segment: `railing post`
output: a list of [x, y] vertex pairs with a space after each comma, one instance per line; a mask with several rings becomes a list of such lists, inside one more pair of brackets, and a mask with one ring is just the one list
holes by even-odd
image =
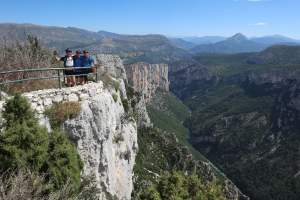
[[96, 82], [98, 82], [98, 67], [94, 68], [96, 69]]
[[57, 73], [58, 71], [58, 77], [59, 87], [61, 90], [62, 86], [60, 74], [60, 70], [58, 68]]

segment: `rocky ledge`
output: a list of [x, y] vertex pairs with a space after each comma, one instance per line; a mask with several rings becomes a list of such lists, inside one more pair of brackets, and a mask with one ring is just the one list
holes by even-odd
[[[137, 143], [137, 126], [135, 121], [127, 116], [122, 104], [120, 92], [112, 92], [108, 89], [104, 88], [103, 83], [99, 82], [71, 88], [42, 90], [23, 94], [32, 104], [33, 109], [37, 112], [41, 123], [51, 129], [47, 117], [43, 115], [45, 110], [55, 103], [71, 101], [79, 102], [81, 105], [81, 113], [75, 118], [67, 121], [62, 125], [65, 131], [75, 143], [81, 158], [84, 164], [83, 175], [94, 176], [96, 180], [98, 188], [100, 189], [99, 199], [110, 199], [114, 198], [121, 199], [130, 199], [133, 188], [133, 167], [135, 163], [135, 159], [138, 148]], [[114, 96], [117, 95], [117, 100]]]

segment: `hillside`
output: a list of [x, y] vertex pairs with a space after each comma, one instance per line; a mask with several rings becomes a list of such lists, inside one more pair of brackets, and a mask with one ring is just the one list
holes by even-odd
[[270, 47], [265, 50], [256, 56], [252, 57], [254, 58], [249, 59], [249, 61], [257, 64], [263, 64], [282, 65], [298, 65], [300, 62], [300, 46], [277, 45], [276, 45], [271, 47]]
[[44, 47], [56, 49], [63, 53], [64, 49], [68, 48], [77, 49], [88, 49], [94, 53], [116, 54], [122, 57], [126, 62], [131, 63], [141, 61], [152, 63], [168, 63], [177, 60], [192, 57], [186, 51], [173, 45], [167, 37], [160, 35], [124, 35], [102, 31], [97, 32], [93, 32], [81, 29], [70, 27], [65, 28], [59, 27], [42, 26], [29, 24], [0, 24], [0, 41], [4, 40], [8, 43], [13, 43], [17, 41], [24, 42], [29, 34], [38, 37]]
[[127, 63], [131, 63], [138, 62], [142, 61], [150, 63], [168, 63], [174, 60], [182, 59], [191, 56], [185, 51], [177, 47], [173, 46], [171, 42], [164, 36], [160, 35], [146, 35], [142, 36], [136, 35], [118, 35], [118, 37], [109, 37], [84, 47], [83, 48], [89, 49], [94, 52], [99, 52], [103, 53], [116, 54], [120, 55], [125, 61]]
[[145, 187], [149, 187], [149, 182], [155, 183], [158, 175], [175, 170], [183, 171], [187, 174], [195, 174], [202, 178], [202, 181], [209, 186], [212, 183], [217, 183], [212, 191], [215, 195], [219, 189], [216, 188], [221, 187], [223, 195], [225, 199], [246, 200], [249, 198], [242, 194], [238, 188], [219, 170], [212, 164], [188, 142], [188, 129], [183, 125], [190, 115], [188, 108], [177, 98], [169, 92], [158, 90], [152, 100], [147, 106], [148, 112], [154, 127], [153, 129], [145, 129], [139, 130], [139, 134], [138, 138], [139, 142], [140, 150], [137, 156], [137, 163], [135, 167], [135, 173], [137, 181], [136, 186], [135, 195], [139, 194]]
[[[191, 137], [190, 141], [193, 145], [197, 149], [215, 164], [245, 192], [251, 199], [260, 200], [270, 199], [275, 200], [283, 199], [296, 200], [300, 197], [298, 188], [300, 183], [299, 170], [299, 149], [294, 148], [299, 145], [300, 138], [298, 132], [298, 128], [300, 112], [298, 104], [299, 100], [300, 66], [297, 47], [276, 46], [259, 53], [252, 53], [229, 55], [202, 55], [195, 57], [201, 64], [187, 67], [175, 73], [171, 73], [171, 90], [177, 94], [192, 111], [192, 116], [188, 126], [191, 131]], [[262, 62], [253, 62], [253, 58], [260, 58]], [[187, 82], [182, 80], [192, 80]]]
[[13, 43], [17, 41], [21, 42], [25, 41], [28, 35], [32, 35], [38, 37], [45, 47], [52, 48], [63, 50], [68, 47], [72, 48], [73, 47], [85, 45], [95, 42], [104, 37], [100, 34], [93, 32], [71, 27], [64, 28], [60, 27], [48, 26], [43, 26], [31, 24], [0, 24], [0, 41], [4, 40], [9, 43]]
[[255, 37], [250, 39], [253, 41], [258, 42], [256, 43], [261, 43], [270, 45], [287, 44], [295, 44], [300, 43], [300, 41], [295, 39], [280, 35], [270, 35], [272, 36]]

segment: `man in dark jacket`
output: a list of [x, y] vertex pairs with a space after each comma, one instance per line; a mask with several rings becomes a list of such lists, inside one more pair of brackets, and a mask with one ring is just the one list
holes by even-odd
[[65, 50], [66, 54], [64, 57], [59, 57], [57, 56], [57, 52], [54, 52], [54, 54], [56, 58], [58, 61], [62, 61], [64, 63], [65, 71], [64, 69], [64, 74], [67, 78], [67, 86], [71, 87], [76, 85], [76, 81], [75, 76], [73, 76], [71, 75], [75, 75], [74, 66], [74, 61], [72, 51], [73, 50], [67, 49]]

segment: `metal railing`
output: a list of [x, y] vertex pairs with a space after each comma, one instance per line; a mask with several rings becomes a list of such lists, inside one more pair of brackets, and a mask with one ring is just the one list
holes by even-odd
[[[47, 80], [56, 79], [58, 80], [58, 84], [60, 89], [62, 88], [62, 83], [64, 82], [65, 84], [65, 78], [70, 77], [78, 77], [90, 75], [94, 75], [95, 77], [96, 82], [98, 82], [98, 78], [97, 67], [76, 67], [72, 69], [64, 68], [46, 68], [26, 69], [16, 70], [6, 71], [0, 72], [0, 99], [1, 97], [1, 88], [9, 84], [20, 83], [28, 81], [41, 80]], [[65, 71], [70, 71], [77, 72], [71, 75], [66, 75]], [[88, 73], [78, 72], [79, 70], [81, 71], [86, 70], [90, 70]], [[95, 68], [95, 70], [94, 71], [91, 69]]]

